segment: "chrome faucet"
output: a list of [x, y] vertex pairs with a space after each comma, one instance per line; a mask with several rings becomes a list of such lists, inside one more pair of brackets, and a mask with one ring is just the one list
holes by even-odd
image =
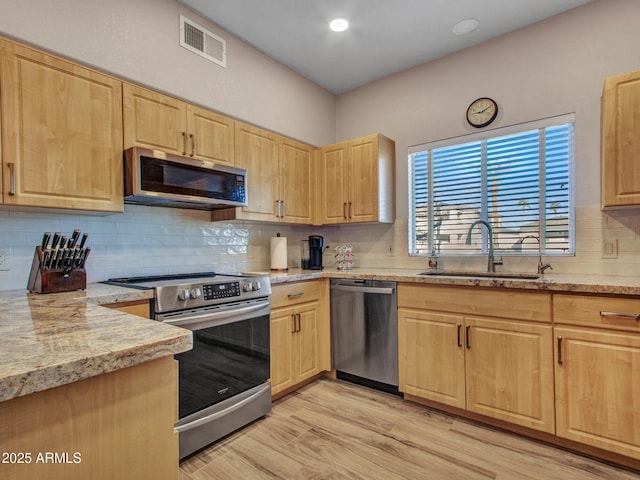
[[472, 231], [475, 226], [479, 224], [486, 226], [488, 231], [488, 240], [489, 248], [488, 261], [487, 272], [495, 272], [495, 265], [503, 265], [502, 257], [496, 259], [494, 255], [494, 242], [493, 229], [491, 225], [487, 221], [483, 220], [478, 220], [473, 222], [469, 228], [466, 240], [466, 245], [471, 245]]
[[548, 269], [553, 269], [550, 263], [543, 264], [542, 260], [541, 251], [541, 245], [540, 238], [535, 235], [527, 235], [521, 239], [520, 243], [524, 243], [527, 238], [533, 238], [537, 240], [538, 246], [538, 258], [537, 273], [542, 275]]

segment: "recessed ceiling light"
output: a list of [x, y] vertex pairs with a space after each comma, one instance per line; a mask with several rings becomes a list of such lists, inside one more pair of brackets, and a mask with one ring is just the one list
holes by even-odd
[[476, 29], [479, 24], [478, 20], [473, 18], [469, 18], [460, 21], [454, 25], [453, 30], [452, 28], [452, 33], [456, 35], [464, 35], [470, 33]]
[[336, 32], [340, 32], [344, 31], [349, 27], [349, 23], [346, 19], [342, 18], [336, 18], [329, 23], [329, 27], [334, 31]]

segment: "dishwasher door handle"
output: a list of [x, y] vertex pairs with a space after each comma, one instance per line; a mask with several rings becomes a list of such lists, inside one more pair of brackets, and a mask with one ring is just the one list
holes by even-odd
[[330, 287], [333, 289], [339, 291], [345, 291], [361, 293], [372, 293], [377, 294], [390, 295], [394, 294], [394, 288], [390, 287], [377, 287], [361, 286], [357, 286], [343, 285], [337, 284]]

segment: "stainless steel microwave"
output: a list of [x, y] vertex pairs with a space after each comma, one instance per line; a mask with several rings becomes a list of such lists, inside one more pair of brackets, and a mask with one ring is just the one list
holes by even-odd
[[246, 170], [145, 148], [133, 147], [124, 151], [124, 203], [206, 210], [247, 205], [247, 174]]

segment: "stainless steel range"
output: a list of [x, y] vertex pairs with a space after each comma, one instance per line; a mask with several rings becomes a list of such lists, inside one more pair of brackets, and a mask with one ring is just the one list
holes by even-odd
[[268, 276], [222, 275], [209, 272], [203, 273], [148, 277], [134, 277], [110, 279], [106, 283], [134, 288], [156, 290], [152, 316], [155, 320], [193, 330], [193, 350], [175, 356], [179, 363], [179, 420], [175, 428], [179, 433], [180, 455], [181, 459], [222, 437], [263, 416], [271, 409], [270, 368], [270, 338], [269, 334], [271, 286]]

